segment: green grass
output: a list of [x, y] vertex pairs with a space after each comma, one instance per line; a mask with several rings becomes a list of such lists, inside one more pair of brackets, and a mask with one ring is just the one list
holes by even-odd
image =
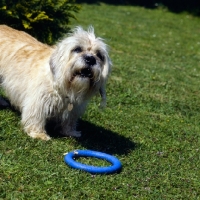
[[[113, 70], [107, 86], [108, 106], [104, 111], [98, 110], [99, 97], [94, 98], [83, 117], [79, 127], [83, 132], [82, 138], [77, 140], [72, 138], [55, 138], [47, 142], [31, 139], [23, 132], [20, 126], [20, 115], [10, 110], [0, 110], [0, 199], [118, 199], [122, 200], [129, 199], [200, 199], [200, 120], [200, 30], [199, 26], [200, 20], [187, 14], [174, 14], [164, 10], [150, 10], [139, 7], [128, 6], [94, 5], [83, 4], [82, 11], [77, 15], [78, 21], [73, 21], [73, 26], [80, 24], [85, 28], [89, 25], [93, 25], [98, 36], [105, 38], [110, 47], [110, 55], [113, 62]], [[85, 172], [73, 169], [65, 165], [63, 161], [63, 154], [74, 149], [91, 149], [101, 151], [115, 155], [121, 160], [124, 169], [118, 174], [93, 176]], [[106, 163], [98, 160], [82, 159], [83, 162], [99, 165], [105, 165]]]

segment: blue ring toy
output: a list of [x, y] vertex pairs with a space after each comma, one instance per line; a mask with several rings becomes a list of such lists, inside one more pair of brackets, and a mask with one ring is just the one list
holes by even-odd
[[[76, 150], [71, 152], [70, 152], [65, 155], [64, 158], [65, 163], [69, 165], [71, 167], [77, 169], [83, 170], [92, 174], [109, 174], [114, 173], [120, 170], [122, 166], [120, 161], [115, 157], [108, 154], [96, 151], [88, 150]], [[98, 167], [90, 165], [83, 164], [74, 160], [75, 158], [79, 158], [77, 157], [92, 157], [100, 159], [103, 159], [111, 163], [113, 165], [106, 167]]]

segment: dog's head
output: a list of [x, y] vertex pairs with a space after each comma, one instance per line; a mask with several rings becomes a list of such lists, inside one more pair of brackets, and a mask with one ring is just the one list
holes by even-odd
[[101, 38], [95, 37], [93, 28], [91, 26], [86, 32], [80, 27], [76, 27], [70, 35], [59, 43], [50, 59], [50, 67], [53, 74], [54, 79], [60, 89], [70, 98], [71, 102], [79, 100], [89, 98], [99, 90], [103, 100], [105, 101], [106, 97], [105, 88], [105, 84], [109, 74], [110, 70], [111, 62], [108, 55], [107, 46]]

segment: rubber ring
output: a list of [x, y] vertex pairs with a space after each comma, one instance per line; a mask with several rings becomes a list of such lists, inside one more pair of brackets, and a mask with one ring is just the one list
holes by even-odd
[[[64, 158], [65, 163], [69, 165], [69, 166], [73, 168], [82, 170], [88, 172], [92, 174], [109, 174], [117, 172], [122, 168], [121, 162], [115, 157], [108, 154], [96, 151], [88, 150], [76, 150], [71, 152], [70, 152], [65, 155]], [[105, 160], [111, 163], [113, 165], [106, 167], [98, 167], [90, 165], [83, 164], [74, 160], [75, 158], [79, 158], [77, 157], [92, 157]]]

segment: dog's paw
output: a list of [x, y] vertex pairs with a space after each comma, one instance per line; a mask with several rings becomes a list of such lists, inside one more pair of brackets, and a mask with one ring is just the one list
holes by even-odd
[[75, 137], [81, 137], [81, 131], [72, 131], [65, 133], [65, 135]]
[[33, 138], [35, 139], [39, 139], [47, 141], [51, 139], [50, 136], [49, 136], [45, 133], [41, 132], [43, 133], [32, 132], [31, 131], [28, 135]]

